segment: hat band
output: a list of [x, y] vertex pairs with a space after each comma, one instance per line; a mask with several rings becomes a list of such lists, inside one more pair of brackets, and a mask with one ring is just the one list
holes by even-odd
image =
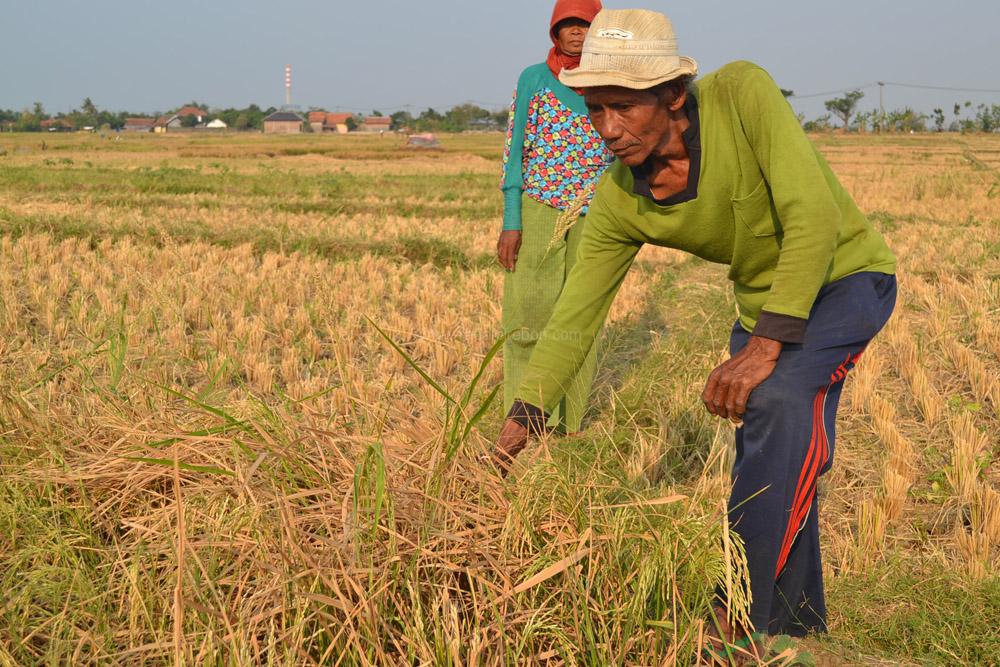
[[621, 39], [592, 37], [588, 37], [583, 46], [583, 53], [589, 53], [603, 55], [639, 55], [678, 56], [677, 40], [660, 39], [656, 40], [627, 40]]
[[[619, 58], [641, 58], [651, 54], [647, 52], [641, 53], [616, 54], [598, 53], [586, 54], [581, 62], [582, 70], [596, 70], [621, 71]], [[646, 73], [657, 76], [665, 71], [672, 71], [682, 67], [681, 57], [675, 55], [657, 54], [657, 59], [648, 63], [646, 69], [650, 66], [656, 71]]]

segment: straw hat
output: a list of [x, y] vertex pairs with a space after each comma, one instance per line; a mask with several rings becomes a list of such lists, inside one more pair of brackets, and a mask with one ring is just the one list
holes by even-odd
[[671, 21], [664, 15], [653, 11], [637, 9], [617, 10], [606, 9], [598, 13], [591, 25], [583, 46], [580, 66], [572, 70], [563, 70], [558, 77], [561, 82], [572, 89], [603, 86], [617, 86], [635, 89], [646, 89], [685, 75], [696, 75], [697, 63], [691, 58], [678, 55], [677, 41]]

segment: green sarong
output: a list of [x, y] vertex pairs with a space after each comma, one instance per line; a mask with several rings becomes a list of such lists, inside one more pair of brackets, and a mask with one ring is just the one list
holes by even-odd
[[[560, 211], [523, 195], [522, 200], [522, 242], [514, 271], [505, 276], [502, 324], [504, 332], [513, 332], [504, 345], [504, 410], [509, 412], [537, 341], [551, 316], [570, 270], [574, 264], [585, 221], [584, 215], [573, 225], [564, 238], [549, 248]], [[570, 381], [563, 399], [551, 414], [548, 427], [564, 433], [580, 432], [596, 369], [596, 345], [594, 345], [580, 369]]]

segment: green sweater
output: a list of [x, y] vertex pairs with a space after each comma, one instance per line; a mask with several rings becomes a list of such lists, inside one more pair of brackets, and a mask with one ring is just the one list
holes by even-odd
[[729, 265], [741, 325], [752, 333], [763, 311], [773, 317], [807, 319], [820, 287], [852, 274], [865, 271], [895, 273], [895, 258], [880, 235], [870, 224], [805, 135], [791, 107], [767, 72], [750, 62], [734, 62], [696, 82], [702, 153], [696, 198], [666, 207], [635, 191], [632, 171], [617, 160], [602, 177], [591, 205], [577, 259], [547, 327], [541, 335], [517, 395], [525, 403], [548, 410], [558, 403], [568, 382], [591, 348], [614, 298], [640, 247], [645, 243], [684, 250], [708, 261]]

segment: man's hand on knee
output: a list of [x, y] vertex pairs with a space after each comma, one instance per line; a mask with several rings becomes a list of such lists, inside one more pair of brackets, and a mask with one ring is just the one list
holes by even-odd
[[715, 369], [710, 375], [702, 395], [702, 399], [708, 411], [713, 415], [732, 420], [741, 420], [746, 410], [747, 402], [752, 391], [771, 375], [777, 363], [782, 347], [782, 342], [756, 336], [752, 336], [746, 346], [730, 359]]

